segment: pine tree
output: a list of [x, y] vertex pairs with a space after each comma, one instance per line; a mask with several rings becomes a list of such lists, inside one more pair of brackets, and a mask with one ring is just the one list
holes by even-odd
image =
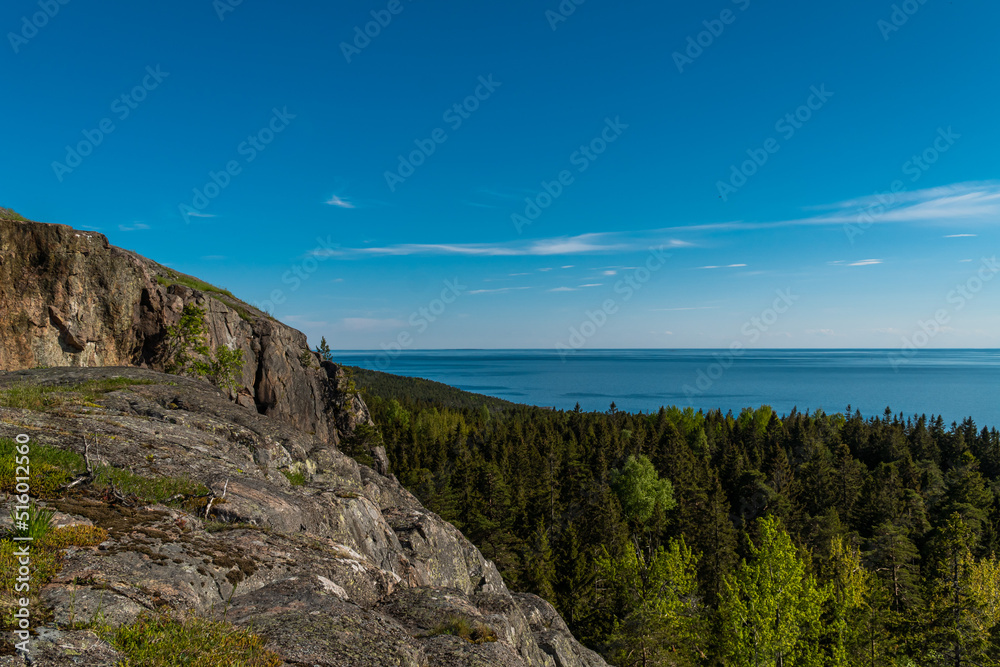
[[936, 544], [936, 576], [933, 582], [928, 614], [928, 640], [930, 650], [942, 656], [944, 664], [958, 667], [996, 663], [1000, 656], [1000, 646], [996, 642], [996, 633], [1000, 619], [1000, 565], [995, 557], [978, 561], [973, 556], [972, 550], [975, 540], [972, 529], [956, 512], [941, 531]]

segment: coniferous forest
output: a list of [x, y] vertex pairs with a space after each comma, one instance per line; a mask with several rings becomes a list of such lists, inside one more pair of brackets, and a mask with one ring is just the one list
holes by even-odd
[[378, 428], [343, 446], [361, 460], [372, 445], [385, 444], [394, 475], [428, 507], [459, 527], [500, 570], [512, 589], [533, 592], [552, 602], [577, 636], [616, 665], [731, 665], [735, 666], [888, 665], [948, 666], [997, 665], [1000, 660], [1000, 433], [971, 422], [945, 424], [940, 417], [886, 413], [880, 415], [805, 413], [779, 415], [766, 406], [733, 415], [669, 407], [650, 413], [561, 411], [513, 404], [429, 382], [358, 369], [353, 372]]

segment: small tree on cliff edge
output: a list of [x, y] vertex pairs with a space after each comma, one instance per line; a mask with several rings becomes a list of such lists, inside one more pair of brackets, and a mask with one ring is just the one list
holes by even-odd
[[321, 337], [321, 341], [319, 346], [316, 349], [317, 354], [320, 356], [321, 361], [326, 361], [333, 362], [333, 355], [331, 350], [325, 338], [326, 337]]
[[217, 386], [235, 391], [239, 388], [243, 367], [243, 350], [220, 346], [213, 357], [206, 342], [207, 328], [205, 321], [205, 311], [191, 303], [184, 306], [179, 323], [167, 329], [164, 355], [166, 372], [174, 374], [190, 374], [208, 379]]

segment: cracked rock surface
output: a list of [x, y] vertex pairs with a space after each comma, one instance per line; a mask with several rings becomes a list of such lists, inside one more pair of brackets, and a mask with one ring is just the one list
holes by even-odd
[[[232, 401], [207, 382], [132, 367], [28, 369], [0, 374], [0, 390], [17, 385], [64, 386], [117, 377], [143, 382], [107, 393], [87, 404], [68, 401], [41, 411], [0, 408], [0, 437], [26, 433], [36, 442], [84, 453], [86, 439], [91, 460], [145, 477], [187, 477], [208, 487], [217, 498], [206, 520], [202, 510], [181, 504], [147, 505], [125, 502], [82, 484], [50, 503], [62, 524], [92, 524], [108, 530], [109, 538], [97, 547], [65, 549], [64, 566], [40, 596], [53, 613], [33, 643], [33, 665], [111, 665], [115, 652], [88, 631], [69, 629], [100, 616], [113, 625], [128, 622], [145, 610], [165, 609], [219, 615], [266, 638], [285, 664], [329, 667], [462, 666], [602, 667], [606, 663], [574, 639], [551, 605], [536, 597], [509, 593], [495, 566], [452, 526], [427, 510], [391, 476], [383, 476], [343, 455], [332, 443]], [[497, 640], [474, 644], [459, 637], [434, 633], [443, 620], [460, 619], [490, 627]], [[301, 471], [306, 484], [292, 485], [281, 471]], [[23, 665], [20, 657], [2, 656], [0, 665]]]

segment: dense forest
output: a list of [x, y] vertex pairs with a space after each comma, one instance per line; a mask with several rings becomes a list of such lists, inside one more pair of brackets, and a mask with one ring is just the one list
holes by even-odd
[[576, 635], [616, 665], [871, 665], [1000, 665], [1000, 502], [1000, 437], [996, 429], [978, 429], [971, 419], [947, 425], [940, 418], [886, 413], [867, 417], [848, 408], [844, 414], [793, 413], [782, 417], [766, 406], [737, 415], [667, 408], [648, 414], [619, 412], [612, 403], [607, 412], [562, 411], [519, 405], [463, 392], [439, 384], [355, 369], [354, 376], [378, 427], [344, 446], [361, 458], [370, 446], [384, 443], [395, 475], [432, 510], [457, 525], [499, 568], [513, 590], [532, 591], [554, 603]]

